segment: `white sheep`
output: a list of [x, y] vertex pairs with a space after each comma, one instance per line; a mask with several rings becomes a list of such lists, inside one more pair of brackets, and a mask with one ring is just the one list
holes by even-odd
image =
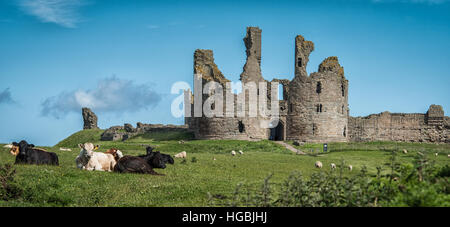
[[233, 156], [237, 155], [236, 154], [236, 153], [233, 149], [231, 152], [232, 157]]
[[406, 154], [409, 152], [405, 149], [403, 149], [403, 153]]
[[333, 163], [331, 163], [330, 167], [331, 165], [331, 169], [336, 169], [336, 165]]
[[216, 161], [217, 160], [214, 156], [213, 159], [213, 161]]
[[320, 168], [322, 168], [323, 165], [322, 162], [318, 161], [315, 162], [315, 167]]
[[438, 153], [435, 153], [436, 158], [438, 155]]
[[448, 154], [448, 158], [450, 158], [450, 154]]
[[239, 154], [242, 155], [243, 155], [243, 151], [241, 150], [239, 150]]
[[173, 156], [176, 158], [186, 158], [187, 157], [187, 153], [184, 151], [181, 152]]
[[348, 165], [349, 172], [350, 170], [351, 172], [353, 168], [352, 165]]

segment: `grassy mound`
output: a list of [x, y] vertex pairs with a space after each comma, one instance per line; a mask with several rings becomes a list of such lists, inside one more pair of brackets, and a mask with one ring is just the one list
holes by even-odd
[[97, 129], [91, 129], [87, 130], [82, 130], [73, 134], [65, 139], [56, 144], [55, 147], [62, 147], [73, 148], [77, 147], [79, 143], [92, 142], [100, 141], [101, 135], [104, 131], [105, 130]]

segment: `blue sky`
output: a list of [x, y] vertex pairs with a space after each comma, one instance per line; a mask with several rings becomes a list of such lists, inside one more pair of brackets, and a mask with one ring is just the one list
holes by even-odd
[[424, 113], [430, 104], [442, 104], [447, 116], [450, 111], [450, 97], [448, 88], [450, 80], [450, 0], [373, 0], [255, 1], [202, 1], [34, 0], [0, 0], [0, 126], [0, 142], [6, 143], [23, 139], [39, 145], [52, 145], [82, 128], [80, 103], [93, 105], [101, 128], [139, 122], [149, 123], [182, 124], [184, 119], [171, 117], [170, 104], [176, 96], [169, 93], [173, 82], [184, 81], [192, 84], [193, 54], [196, 48], [213, 49], [216, 63], [227, 78], [237, 82], [245, 61], [245, 47], [242, 40], [247, 26], [259, 26], [262, 30], [262, 72], [265, 79], [280, 78], [292, 79], [294, 72], [294, 38], [299, 33], [316, 44], [307, 69], [309, 73], [316, 71], [321, 61], [329, 56], [338, 56], [349, 83], [349, 103], [351, 116], [361, 116], [384, 111], [397, 112]]

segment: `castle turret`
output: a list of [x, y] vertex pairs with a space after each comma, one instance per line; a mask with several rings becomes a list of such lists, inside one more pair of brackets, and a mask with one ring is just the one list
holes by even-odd
[[299, 35], [295, 38], [295, 57], [296, 61], [295, 66], [295, 76], [299, 75], [303, 76], [307, 76], [306, 67], [309, 61], [309, 57], [310, 53], [314, 50], [314, 42], [305, 40], [303, 36]]
[[305, 39], [299, 35], [295, 39], [296, 45], [295, 54], [296, 58], [295, 67], [295, 77], [289, 84], [289, 88], [287, 124], [287, 139], [315, 142], [347, 141], [348, 117], [348, 81], [344, 78], [344, 69], [340, 65], [337, 57], [328, 57], [318, 66], [318, 72], [313, 73], [308, 77], [306, 69], [310, 54], [314, 49], [314, 43]]
[[245, 38], [243, 39], [246, 47], [246, 53], [247, 57], [245, 65], [244, 65], [242, 74], [240, 76], [240, 80], [244, 83], [251, 81], [258, 82], [265, 81], [261, 73], [261, 30], [257, 27], [247, 27], [247, 32]]

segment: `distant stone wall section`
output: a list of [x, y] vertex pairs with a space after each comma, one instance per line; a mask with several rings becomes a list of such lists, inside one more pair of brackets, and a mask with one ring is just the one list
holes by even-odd
[[103, 132], [101, 136], [101, 141], [124, 141], [134, 136], [150, 133], [178, 132], [191, 132], [186, 125], [177, 125], [149, 124], [145, 124], [138, 122], [136, 129], [130, 124], [124, 124], [124, 126], [115, 126], [111, 127]]
[[436, 105], [432, 105], [427, 113], [424, 114], [416, 113], [407, 114], [403, 113], [395, 113], [385, 112], [378, 114], [374, 114], [364, 117], [349, 117], [349, 135], [350, 141], [389, 141], [412, 142], [450, 143], [450, 124], [449, 117], [444, 116], [444, 113], [441, 106]]

